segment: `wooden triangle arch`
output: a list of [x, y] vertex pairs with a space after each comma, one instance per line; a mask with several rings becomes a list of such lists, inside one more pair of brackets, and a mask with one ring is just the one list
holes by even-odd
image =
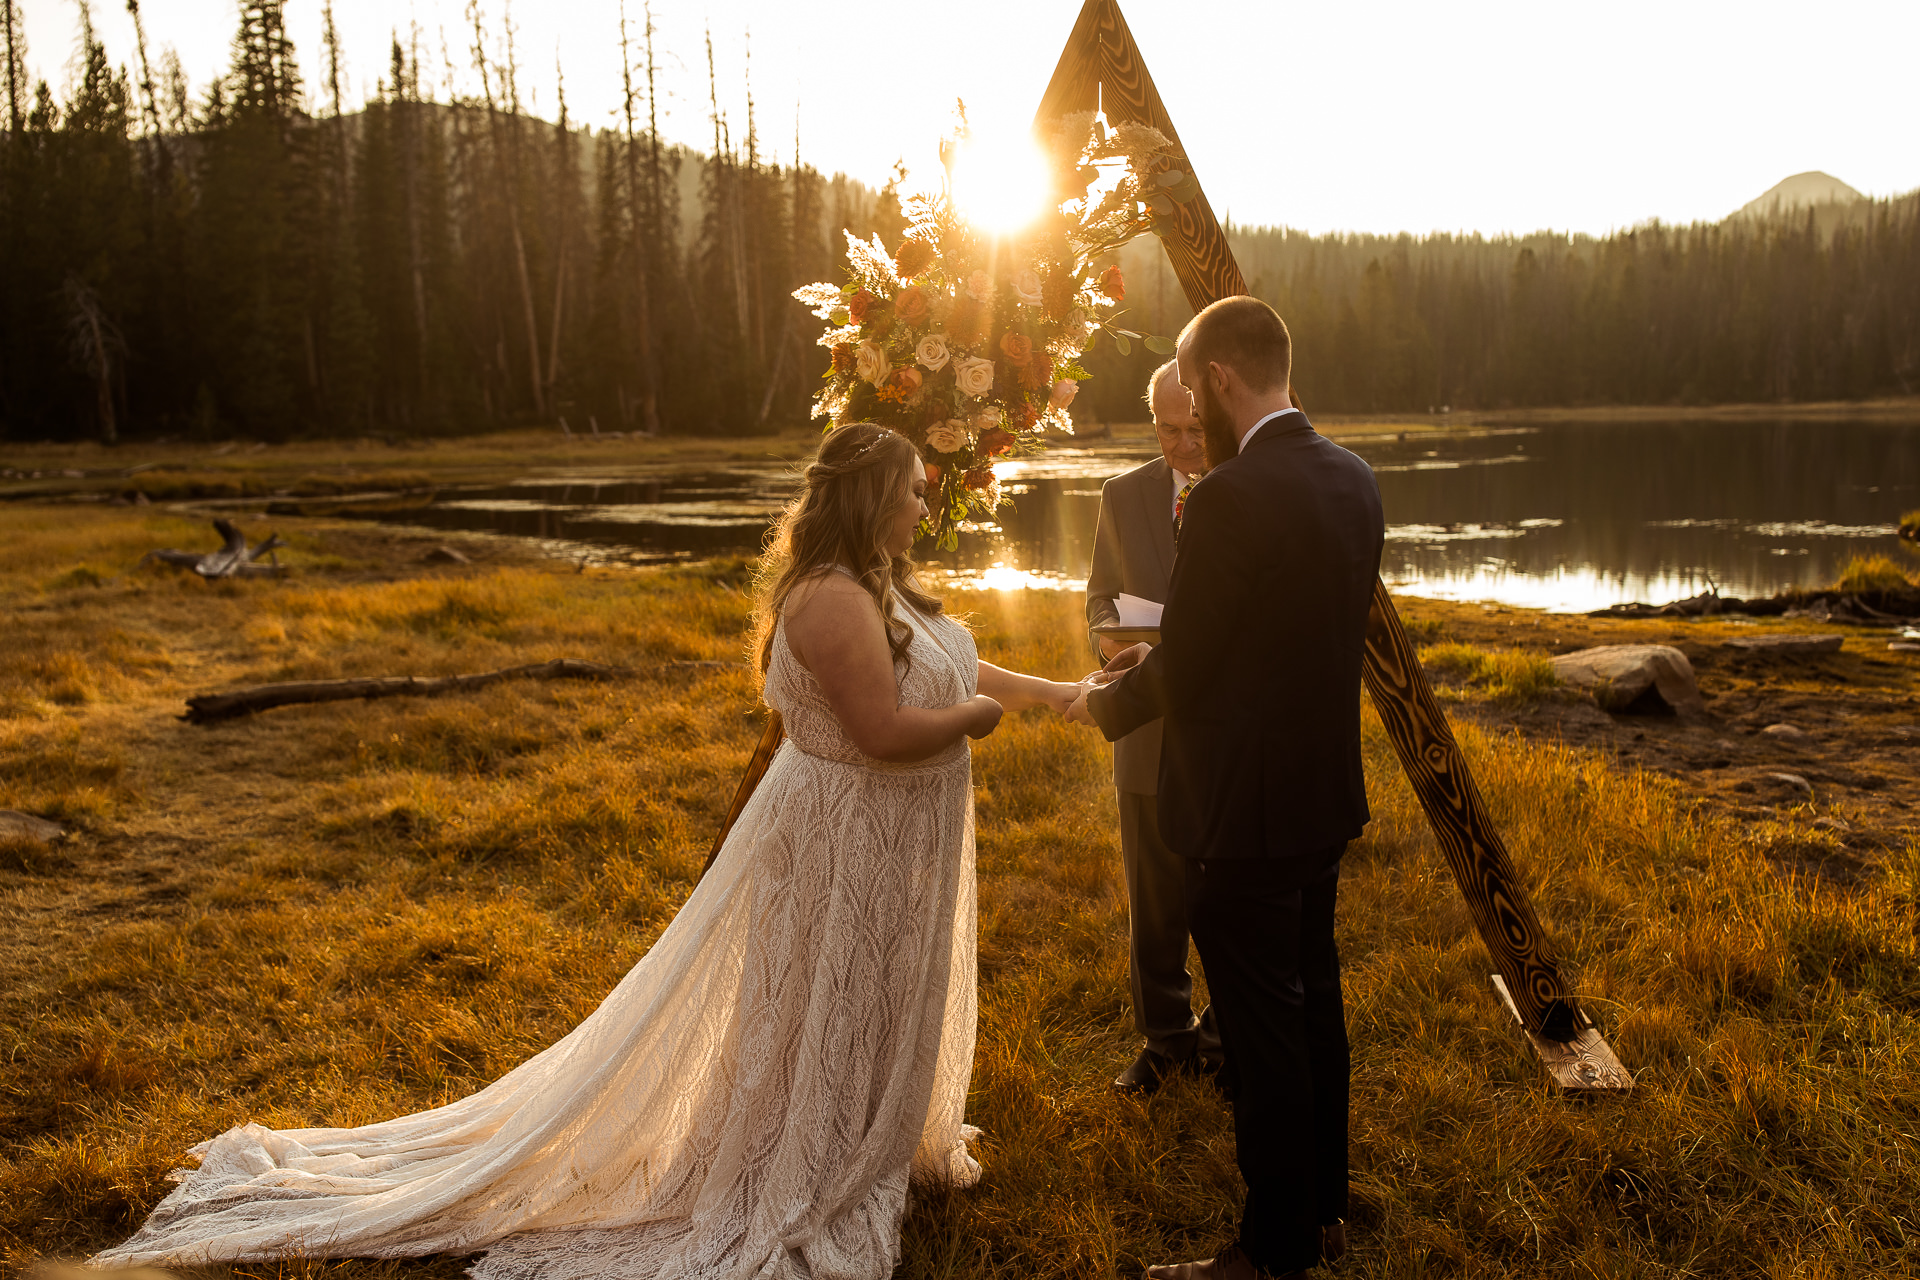
[[[1552, 949], [1382, 582], [1377, 581], [1366, 639], [1364, 683], [1449, 862], [1476, 926], [1497, 967], [1494, 986], [1560, 1084], [1576, 1088], [1626, 1088], [1632, 1081], [1570, 995]], [[1194, 172], [1116, 0], [1086, 0], [1036, 114], [1036, 126], [1065, 114], [1101, 109], [1110, 122], [1133, 121], [1150, 125], [1165, 135], [1188, 173]], [[1159, 220], [1158, 234], [1190, 305], [1197, 310], [1215, 300], [1249, 291], [1203, 190]]]
[[[1555, 1079], [1569, 1089], [1630, 1088], [1631, 1079], [1571, 996], [1550, 945], [1383, 584], [1377, 581], [1366, 639], [1364, 683], [1449, 862], [1478, 931], [1498, 970], [1492, 982]], [[1103, 110], [1108, 120], [1151, 124], [1169, 139], [1191, 174], [1177, 134], [1115, 0], [1086, 0], [1036, 115], [1036, 124], [1077, 112]], [[1247, 293], [1245, 282], [1203, 190], [1160, 220], [1159, 235], [1190, 305], [1196, 310], [1219, 298]], [[780, 716], [774, 710], [707, 859], [709, 866], [760, 780], [784, 734]]]

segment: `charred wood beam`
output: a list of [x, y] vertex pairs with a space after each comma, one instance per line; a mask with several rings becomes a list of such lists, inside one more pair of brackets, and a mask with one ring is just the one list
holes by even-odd
[[[1580, 1054], [1540, 1051], [1556, 1079], [1570, 1088], [1619, 1088], [1631, 1083], [1573, 998], [1555, 954], [1383, 584], [1377, 580], [1367, 632], [1363, 678], [1395, 750], [1446, 855], [1478, 931], [1499, 970], [1495, 983], [1536, 1045], [1580, 1045]], [[1153, 126], [1180, 148], [1179, 137], [1115, 0], [1086, 0], [1036, 114], [1037, 128], [1062, 115], [1101, 107], [1111, 121], [1132, 120]], [[1245, 280], [1195, 174], [1196, 194], [1155, 228], [1186, 296], [1196, 311], [1219, 298], [1247, 293]], [[1582, 1064], [1601, 1063], [1597, 1073], [1568, 1066], [1577, 1055]]]

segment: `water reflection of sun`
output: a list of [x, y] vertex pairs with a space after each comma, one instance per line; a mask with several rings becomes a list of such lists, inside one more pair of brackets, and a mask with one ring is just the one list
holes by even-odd
[[1041, 590], [1085, 591], [1085, 580], [1073, 578], [1065, 574], [1037, 572], [997, 563], [983, 570], [950, 570], [947, 575], [947, 584], [951, 589], [996, 591]]

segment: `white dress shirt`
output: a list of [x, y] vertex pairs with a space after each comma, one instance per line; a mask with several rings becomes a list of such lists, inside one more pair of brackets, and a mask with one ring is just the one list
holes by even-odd
[[1296, 408], [1288, 408], [1265, 416], [1253, 425], [1239, 443], [1240, 450], [1244, 451], [1255, 435], [1268, 423], [1286, 414], [1303, 412]]

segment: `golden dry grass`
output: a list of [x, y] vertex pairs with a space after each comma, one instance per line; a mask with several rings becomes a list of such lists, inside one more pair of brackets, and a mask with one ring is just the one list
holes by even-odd
[[[744, 670], [669, 671], [616, 685], [516, 683], [464, 698], [292, 708], [200, 729], [174, 722], [183, 695], [271, 679], [479, 669], [564, 655], [629, 665], [739, 656], [748, 626], [741, 565], [619, 575], [512, 566], [370, 581], [324, 524], [296, 530], [293, 580], [213, 585], [131, 563], [152, 544], [196, 537], [171, 517], [127, 509], [0, 508], [0, 589], [10, 632], [0, 656], [0, 805], [61, 817], [80, 833], [68, 844], [0, 849], [0, 1270], [79, 1256], [132, 1230], [190, 1143], [246, 1118], [280, 1126], [368, 1121], [463, 1095], [566, 1032], [649, 946], [688, 892], [758, 727]], [[1883, 875], [1847, 889], [1781, 877], [1756, 845], [1696, 813], [1674, 786], [1567, 749], [1460, 727], [1463, 745], [1583, 998], [1639, 1084], [1630, 1097], [1560, 1097], [1491, 995], [1487, 958], [1377, 723], [1368, 718], [1367, 752], [1375, 821], [1347, 859], [1339, 924], [1355, 1050], [1353, 1276], [1894, 1276], [1920, 1272], [1916, 1209], [1920, 849], [1893, 855]], [[1088, 734], [1029, 712], [978, 745], [982, 1023], [969, 1118], [984, 1127], [984, 1183], [965, 1194], [915, 1196], [901, 1276], [1135, 1276], [1145, 1262], [1206, 1253], [1227, 1238], [1237, 1195], [1228, 1112], [1207, 1089], [1186, 1080], [1146, 1104], [1114, 1097], [1106, 1083], [1134, 1052], [1125, 981], [1125, 911], [1105, 750]], [[966, 598], [987, 657], [1058, 676], [1086, 667], [1078, 597], [1036, 592]], [[351, 1278], [459, 1274], [457, 1259], [397, 1263], [297, 1262], [230, 1274]]]
[[1501, 702], [1534, 702], [1553, 693], [1561, 684], [1548, 655], [1536, 650], [1490, 650], [1459, 642], [1443, 642], [1421, 649], [1421, 661], [1432, 676], [1460, 682], [1468, 693]]
[[1835, 583], [1834, 590], [1852, 593], [1869, 593], [1889, 591], [1904, 591], [1915, 585], [1915, 578], [1889, 556], [1876, 554], [1869, 556], [1851, 558]]

